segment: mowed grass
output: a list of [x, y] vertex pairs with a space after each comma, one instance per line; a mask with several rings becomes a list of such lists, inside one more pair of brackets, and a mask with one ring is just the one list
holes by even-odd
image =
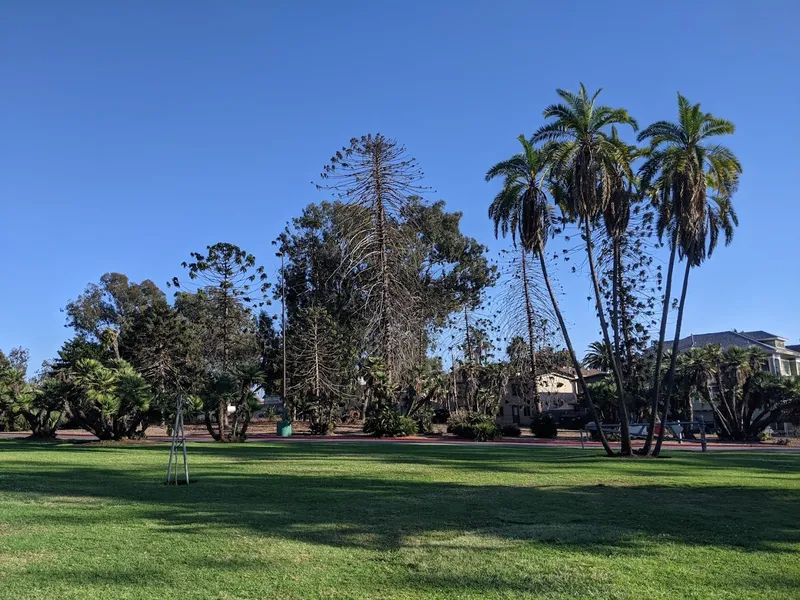
[[799, 598], [800, 590], [800, 454], [678, 453], [665, 460], [609, 460], [590, 450], [445, 446], [304, 444], [190, 445], [190, 466], [196, 484], [175, 488], [162, 484], [168, 452], [166, 445], [100, 446], [0, 441], [0, 597], [13, 599], [362, 598]]

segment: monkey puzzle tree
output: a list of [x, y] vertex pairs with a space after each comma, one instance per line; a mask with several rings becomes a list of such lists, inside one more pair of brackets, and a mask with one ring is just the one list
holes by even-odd
[[327, 434], [332, 432], [338, 419], [340, 406], [349, 396], [355, 381], [354, 357], [348, 356], [346, 345], [342, 344], [336, 325], [324, 308], [310, 308], [303, 310], [295, 316], [288, 331], [289, 389], [298, 406], [310, 418], [312, 433]]
[[396, 379], [403, 363], [403, 355], [409, 347], [409, 335], [413, 335], [413, 328], [408, 325], [415, 320], [418, 279], [404, 260], [409, 231], [400, 226], [412, 197], [418, 196], [424, 189], [420, 184], [423, 175], [415, 160], [407, 155], [404, 146], [380, 134], [352, 138], [349, 145], [336, 152], [321, 174], [322, 183], [319, 187], [336, 193], [340, 199], [350, 207], [342, 229], [345, 251], [341, 268], [343, 274], [358, 274], [363, 295], [363, 310], [367, 318], [367, 352], [383, 359], [389, 383]]
[[[196, 325], [205, 329], [204, 347], [207, 365], [216, 384], [212, 386], [215, 406], [205, 405], [205, 421], [210, 434], [217, 441], [233, 441], [234, 437], [229, 429], [228, 408], [231, 402], [245, 402], [245, 396], [228, 393], [228, 387], [237, 388], [219, 383], [228, 378], [236, 378], [236, 368], [253, 357], [242, 351], [242, 344], [255, 346], [254, 325], [251, 313], [253, 308], [264, 305], [269, 284], [263, 267], [257, 265], [255, 257], [237, 246], [227, 243], [219, 243], [208, 247], [205, 253], [191, 252], [191, 262], [181, 263], [188, 273], [189, 281], [182, 283], [177, 276], [168, 284], [176, 288], [177, 307]], [[194, 298], [180, 292], [188, 287], [195, 290]], [[247, 410], [247, 404], [236, 407], [237, 413], [240, 407]]]

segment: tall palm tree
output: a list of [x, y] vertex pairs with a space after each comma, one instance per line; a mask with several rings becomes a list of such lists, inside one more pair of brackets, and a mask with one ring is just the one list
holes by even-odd
[[[691, 269], [698, 266], [707, 258], [711, 256], [722, 234], [726, 245], [730, 245], [733, 237], [735, 226], [738, 226], [738, 218], [729, 199], [718, 195], [708, 197], [704, 213], [701, 217], [702, 224], [699, 230], [703, 240], [693, 240], [689, 248], [681, 248], [680, 254], [685, 261], [685, 269], [682, 289], [679, 304], [669, 368], [667, 373], [664, 404], [661, 415], [661, 422], [666, 423], [670, 409], [670, 401], [673, 389], [680, 336], [690, 273]], [[653, 454], [658, 457], [664, 439], [665, 427], [661, 427]], [[709, 181], [709, 185], [712, 189], [715, 185], [713, 181]], [[650, 432], [654, 427], [650, 427], [647, 435], [652, 436]]]
[[[661, 378], [660, 374], [675, 261], [679, 253], [686, 258], [684, 282], [676, 326], [675, 349], [679, 339], [689, 270], [694, 266], [698, 266], [716, 247], [720, 231], [725, 235], [726, 246], [732, 238], [733, 228], [738, 222], [729, 200], [737, 188], [741, 165], [731, 150], [724, 146], [708, 141], [715, 136], [732, 134], [735, 128], [731, 122], [701, 111], [699, 104], [691, 105], [686, 98], [678, 93], [678, 122], [660, 121], [649, 126], [638, 135], [639, 141], [649, 140], [650, 145], [647, 158], [640, 170], [640, 187], [652, 196], [658, 208], [658, 233], [660, 240], [668, 232], [670, 243], [670, 255], [664, 296], [651, 399], [650, 427], [642, 452], [647, 454], [651, 446], [660, 397]], [[674, 379], [674, 358], [666, 379]], [[715, 194], [709, 202], [709, 190]]]
[[[522, 152], [493, 166], [487, 173], [485, 180], [489, 181], [497, 177], [503, 177], [503, 187], [489, 207], [489, 216], [494, 222], [496, 236], [510, 234], [515, 245], [519, 239], [523, 257], [529, 252], [539, 260], [543, 279], [581, 387], [604, 448], [610, 457], [614, 454], [602, 429], [599, 418], [575, 351], [548, 274], [545, 249], [553, 223], [553, 209], [544, 190], [543, 182], [548, 166], [550, 148], [536, 149], [532, 142], [519, 135]], [[533, 335], [531, 327], [529, 348], [533, 353]]]
[[587, 352], [584, 356], [583, 362], [587, 368], [603, 371], [607, 371], [611, 369], [611, 358], [604, 342], [596, 341], [589, 344], [589, 348]]
[[593, 251], [592, 232], [594, 222], [614, 201], [620, 190], [620, 173], [632, 179], [630, 164], [630, 148], [620, 140], [613, 129], [613, 125], [630, 125], [635, 131], [639, 126], [625, 109], [608, 107], [596, 103], [601, 89], [590, 96], [582, 83], [577, 94], [561, 89], [556, 90], [563, 102], [549, 106], [543, 112], [544, 118], [553, 120], [534, 132], [533, 141], [552, 143], [552, 172], [557, 181], [557, 187], [565, 213], [575, 218], [582, 229], [595, 299], [595, 304], [605, 343], [612, 358], [612, 371], [618, 392], [621, 422], [622, 454], [627, 456], [632, 452], [629, 428], [629, 419], [619, 358], [614, 351], [605, 314]]

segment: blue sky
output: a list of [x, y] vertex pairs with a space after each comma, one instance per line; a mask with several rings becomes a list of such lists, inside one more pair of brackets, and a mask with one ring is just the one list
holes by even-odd
[[[603, 102], [627, 107], [641, 124], [675, 116], [676, 91], [737, 125], [737, 133], [727, 141], [744, 164], [744, 176], [735, 202], [741, 222], [732, 247], [722, 249], [693, 276], [684, 331], [696, 333], [734, 328], [771, 330], [800, 344], [797, 165], [800, 123], [793, 111], [800, 93], [799, 9], [794, 2], [630, 2], [570, 3], [453, 1], [403, 2], [30, 2], [5, 0], [0, 10], [0, 349], [23, 345], [32, 350], [32, 366], [53, 355], [68, 334], [60, 308], [105, 272], [117, 271], [164, 285], [191, 251], [222, 240], [240, 244], [274, 269], [272, 238], [305, 204], [326, 198], [310, 184], [333, 151], [358, 134], [378, 131], [402, 141], [425, 169], [428, 183], [452, 210], [464, 211], [463, 230], [498, 250], [485, 210], [496, 188], [482, 181], [487, 167], [517, 151], [516, 136], [539, 127], [544, 106], [555, 100], [554, 88], [604, 87]], [[584, 280], [563, 273], [564, 307], [579, 348], [597, 337]]]

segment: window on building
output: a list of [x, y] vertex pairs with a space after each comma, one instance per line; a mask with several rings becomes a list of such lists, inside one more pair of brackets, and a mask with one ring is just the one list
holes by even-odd
[[504, 407], [502, 406], [500, 406], [499, 411], [499, 416], [502, 417], [503, 417], [504, 413]]
[[520, 384], [515, 382], [516, 383], [512, 383], [512, 395], [517, 397], [521, 397], [522, 393], [521, 392], [521, 388]]
[[523, 409], [523, 415], [526, 417], [530, 417], [530, 407], [526, 405]]

